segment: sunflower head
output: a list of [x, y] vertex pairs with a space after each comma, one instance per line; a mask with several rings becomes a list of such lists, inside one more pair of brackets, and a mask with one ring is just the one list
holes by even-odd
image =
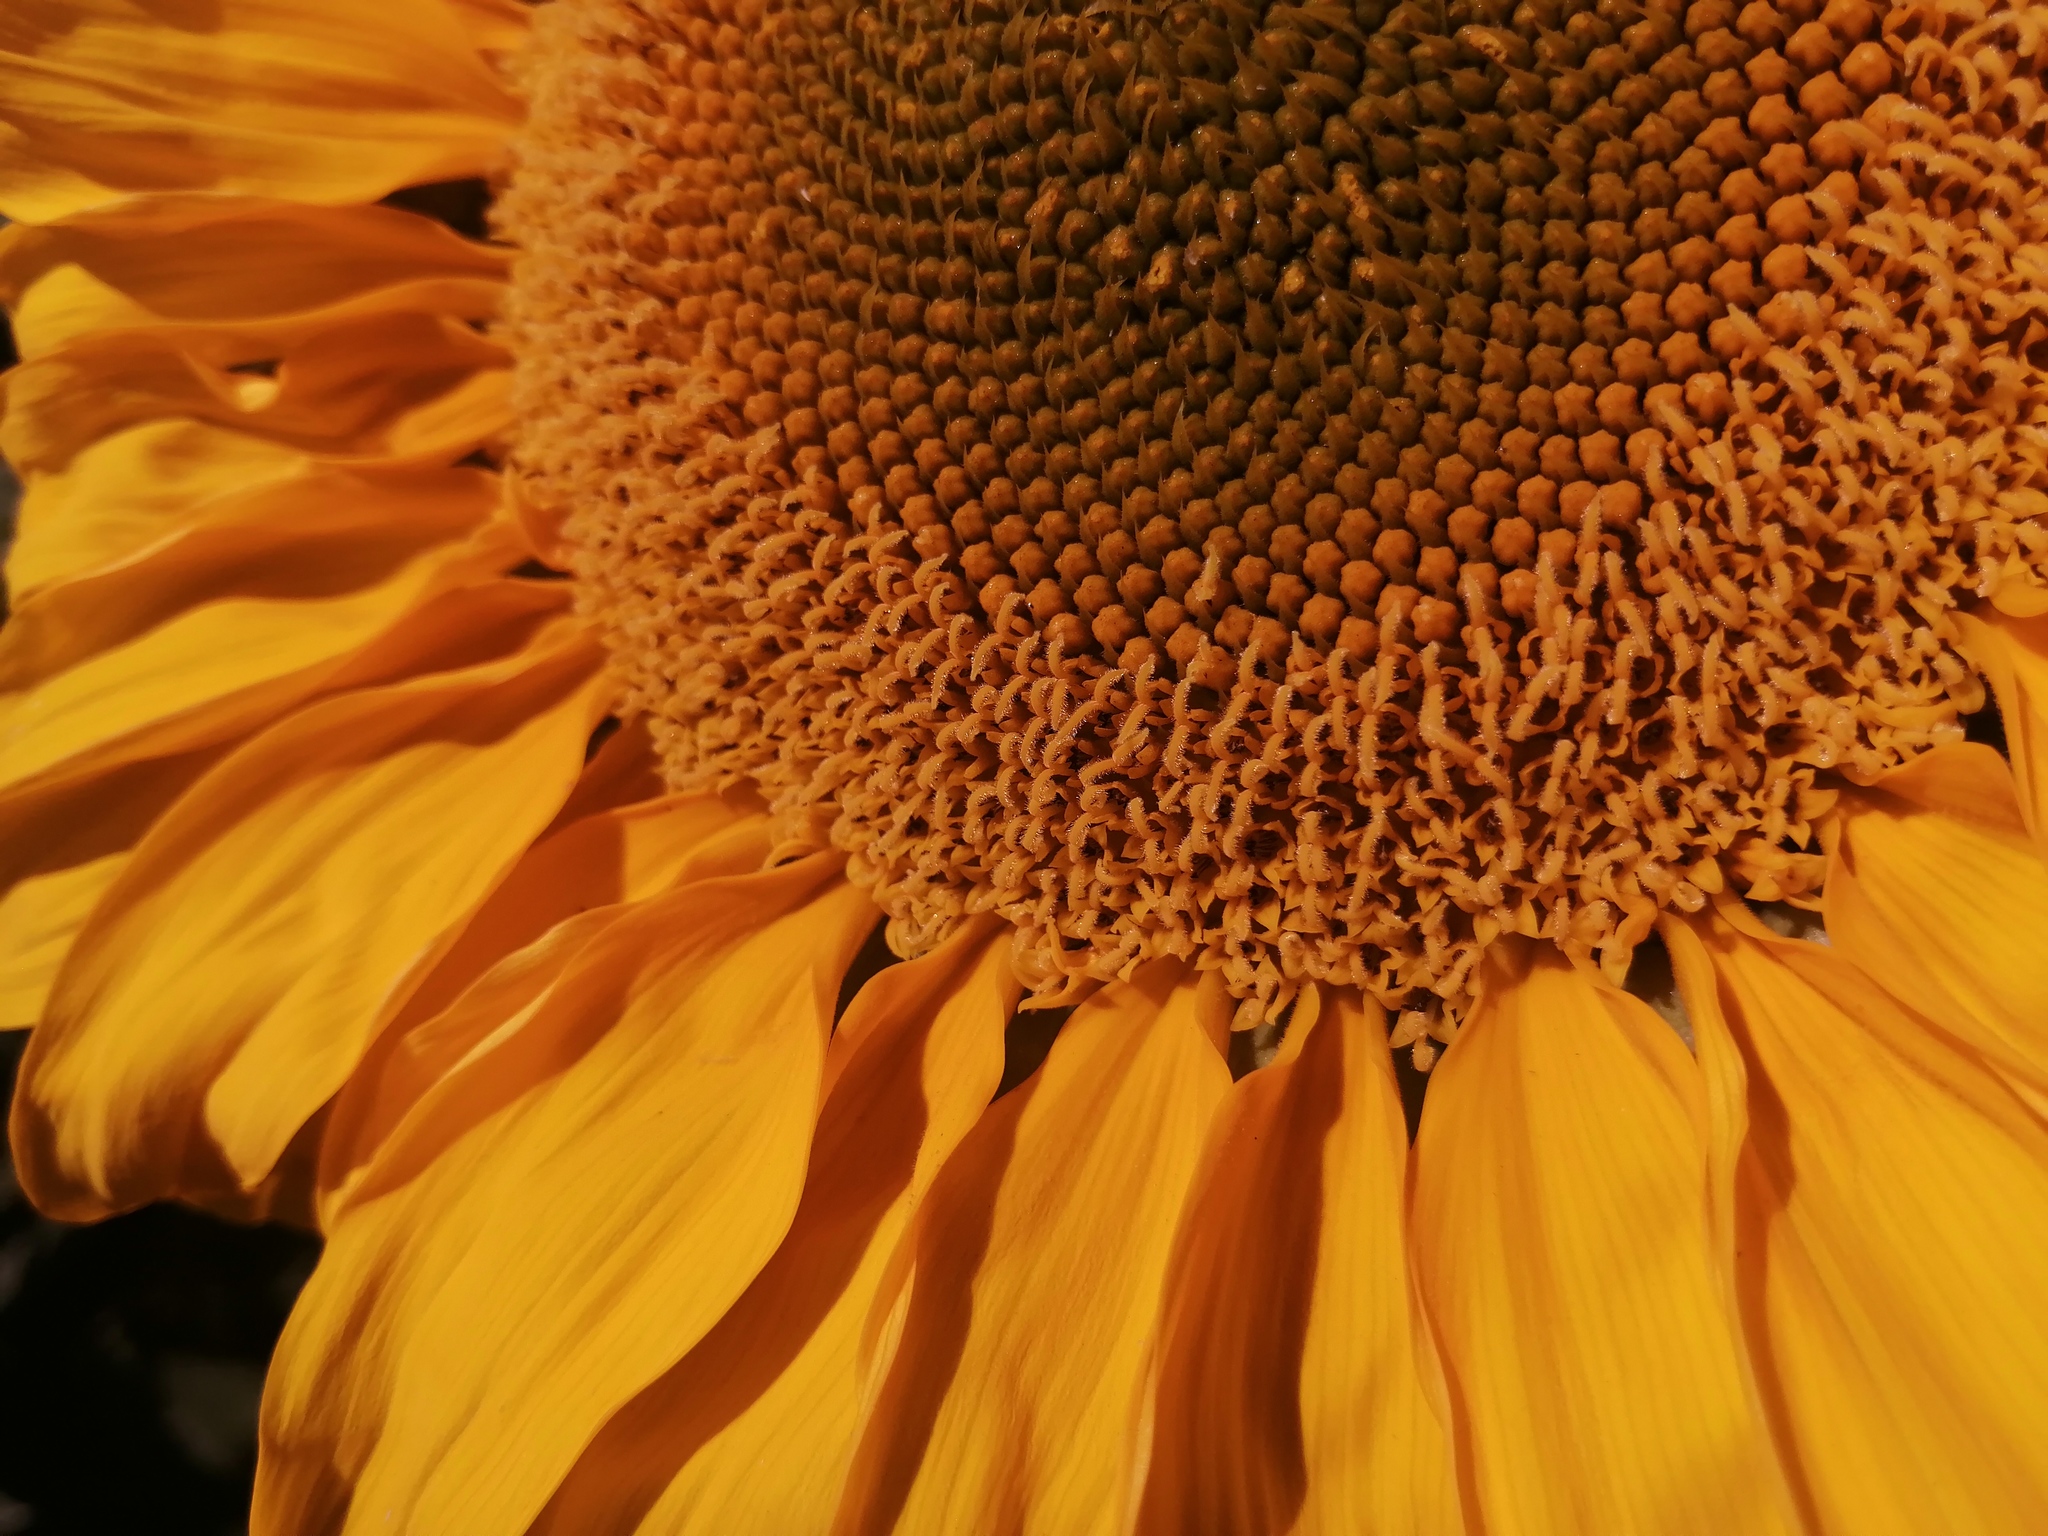
[[1536, 935], [1621, 971], [1662, 910], [1696, 911], [1728, 883], [1758, 900], [1813, 900], [1830, 774], [1865, 780], [1946, 738], [1985, 695], [1952, 646], [1947, 613], [2042, 572], [2042, 354], [2028, 285], [2042, 225], [2029, 200], [2035, 86], [1966, 7], [1470, 0], [1353, 6], [742, 4], [579, 5], [552, 19], [528, 69], [535, 112], [502, 221], [526, 252], [511, 306], [526, 416], [514, 464], [527, 500], [563, 519], [587, 603], [677, 785], [759, 784], [792, 835], [837, 842], [913, 953], [977, 910], [1009, 917], [1034, 984], [1188, 955], [1269, 1006], [1310, 978], [1348, 983], [1424, 1015], [1466, 1003], [1496, 934]]

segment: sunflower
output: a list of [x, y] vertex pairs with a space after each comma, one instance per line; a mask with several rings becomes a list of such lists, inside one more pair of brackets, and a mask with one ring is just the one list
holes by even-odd
[[267, 1382], [253, 1530], [522, 1533], [2031, 1533], [2048, 1528], [2048, 602], [2048, 36], [2031, 10], [1977, 0], [1347, 0], [815, 0], [408, 0], [45, 0], [0, 22], [0, 276], [24, 362], [6, 377], [0, 447], [26, 485], [0, 668], [0, 1024], [30, 1028], [10, 1130], [22, 1184], [51, 1215], [85, 1221], [162, 1198], [316, 1224], [326, 1242]]

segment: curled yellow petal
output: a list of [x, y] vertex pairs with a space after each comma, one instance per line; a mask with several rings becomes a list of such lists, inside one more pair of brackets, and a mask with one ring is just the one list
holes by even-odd
[[[564, 961], [644, 901], [683, 881], [741, 874], [760, 868], [769, 850], [766, 818], [742, 813], [715, 796], [688, 796], [622, 806], [573, 819], [535, 844], [456, 931], [422, 953], [408, 974], [390, 987], [373, 1028], [375, 1037], [331, 1108], [321, 1154], [321, 1195], [324, 1208], [367, 1196], [359, 1179], [394, 1137], [412, 1141], [415, 1161], [443, 1140], [433, 1129], [437, 1090], [511, 1017], [549, 985]], [[405, 1157], [383, 1156], [385, 1182]]]
[[19, 355], [33, 360], [93, 334], [209, 324], [220, 325], [307, 313], [407, 282], [442, 281], [452, 302], [465, 308], [476, 302], [460, 284], [501, 282], [508, 262], [503, 250], [462, 238], [445, 226], [420, 215], [389, 207], [316, 208], [266, 199], [159, 196], [88, 211], [53, 225], [17, 225], [0, 232], [0, 302], [9, 310]]
[[449, 0], [477, 47], [482, 50], [511, 50], [524, 42], [530, 30], [532, 9], [526, 0]]
[[195, 421], [155, 421], [119, 432], [83, 448], [61, 471], [26, 474], [16, 540], [6, 559], [10, 600], [19, 605], [45, 585], [75, 578], [136, 555], [200, 522], [270, 482], [304, 473], [311, 465], [306, 455], [284, 445]]
[[1739, 914], [1667, 928], [1678, 977], [1702, 1050], [1738, 1055], [1747, 1078], [1746, 1135], [1737, 1176], [1737, 1278], [1756, 1372], [1812, 1527], [1831, 1536], [1915, 1536], [1928, 1531], [2024, 1532], [2048, 1528], [2048, 1452], [2039, 1431], [2048, 1342], [2040, 1301], [2048, 1289], [2048, 1130], [1977, 1055], [1911, 1013], [1855, 966], [1823, 945], [1778, 939]]
[[92, 783], [28, 798], [0, 815], [0, 1029], [28, 1028], [39, 1021], [63, 958], [95, 905], [125, 866], [130, 851], [150, 826], [226, 750], [218, 748], [128, 765]]
[[473, 20], [437, 0], [362, 8], [307, 0], [79, 0], [71, 5], [14, 10], [0, 39], [0, 94], [9, 104], [0, 124], [0, 212], [17, 221], [45, 222], [134, 193], [194, 191], [288, 197], [312, 203], [368, 203], [403, 185], [479, 174], [497, 164], [519, 108], [477, 52]]
[[0, 447], [10, 462], [29, 474], [61, 468], [88, 445], [127, 426], [167, 418], [189, 418], [260, 434], [310, 453], [355, 456], [407, 456], [417, 451], [406, 435], [416, 414], [448, 405], [480, 378], [503, 374], [506, 354], [469, 323], [491, 313], [498, 285], [476, 278], [400, 284], [365, 297], [286, 319], [240, 324], [93, 334], [21, 365], [4, 376], [6, 415], [0, 422]]
[[1566, 1536], [1595, 1531], [1645, 1531], [1667, 1536], [1796, 1530], [1767, 1425], [1756, 1401], [1712, 1223], [1705, 1097], [1697, 1067], [1677, 1037], [1646, 1005], [1544, 951], [1492, 969], [1481, 1001], [1432, 1077], [1417, 1143], [1413, 1214], [1418, 1278], [1442, 1348], [1476, 1511], [1485, 1529]]

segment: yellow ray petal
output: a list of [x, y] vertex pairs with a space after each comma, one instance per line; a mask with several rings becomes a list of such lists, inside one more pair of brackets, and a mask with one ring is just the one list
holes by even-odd
[[[181, 794], [250, 732], [268, 723], [272, 704], [281, 708], [319, 687], [337, 691], [470, 664], [515, 645], [540, 621], [562, 607], [560, 590], [543, 584], [497, 580], [454, 588], [419, 605], [356, 653], [300, 677], [290, 690], [240, 694], [235, 709], [217, 708], [183, 716], [156, 730], [145, 730], [60, 764], [35, 785], [0, 793], [0, 1015], [6, 1027], [26, 1026], [40, 1017], [59, 966], [97, 898], [110, 886], [137, 840]], [[235, 1206], [231, 1191], [217, 1190], [205, 1196], [215, 1210]]]
[[424, 957], [418, 981], [400, 984], [403, 1015], [418, 1019], [436, 1011], [498, 959], [571, 916], [606, 905], [634, 902], [672, 885], [711, 838], [745, 816], [734, 804], [710, 794], [666, 797], [592, 813], [548, 834], [533, 846], [467, 922], [445, 952]]
[[610, 925], [486, 1048], [463, 1063], [437, 1113], [445, 1145], [385, 1192], [347, 1207], [280, 1344], [265, 1404], [265, 1450], [253, 1530], [525, 1530], [587, 1442], [615, 1411], [692, 1347], [732, 1305], [786, 1232], [802, 1187], [834, 997], [845, 965], [878, 916], [866, 896], [835, 877], [836, 859], [818, 856], [766, 873], [693, 882]]
[[349, 694], [308, 707], [222, 762], [153, 827], [74, 945], [22, 1068], [12, 1127], [22, 1179], [45, 1210], [71, 1217], [105, 1214], [201, 1181], [217, 1156], [240, 1184], [253, 1184], [352, 1066], [383, 993], [420, 948], [468, 913], [554, 812], [574, 778], [599, 700], [592, 643], [579, 624], [544, 629], [520, 654], [472, 669]]
[[825, 1098], [801, 1204], [786, 1240], [746, 1293], [705, 1340], [608, 1424], [556, 1495], [532, 1536], [578, 1536], [599, 1530], [636, 1531], [642, 1536], [723, 1536], [752, 1531], [821, 1536], [830, 1524], [852, 1447], [861, 1399], [859, 1339], [888, 1262], [926, 1184], [988, 1104], [1003, 1071], [1003, 1024], [1017, 994], [1004, 935], [983, 922], [927, 957], [883, 970], [854, 999], [833, 1041]]
[[1960, 613], [1953, 616], [1965, 654], [1991, 684], [2002, 721], [2023, 816], [2037, 841], [2048, 840], [2048, 616], [2021, 619], [2000, 614], [1982, 616]]
[[[623, 925], [628, 933], [646, 901], [605, 906], [571, 917], [491, 967], [442, 1012], [407, 1032], [405, 1059], [377, 1063], [376, 1081], [352, 1082], [334, 1107], [345, 1110], [361, 1099], [369, 1112], [345, 1132], [361, 1139], [362, 1165], [326, 1194], [322, 1207], [338, 1216], [347, 1206], [372, 1200], [419, 1177], [471, 1128], [557, 1068], [558, 1040], [528, 1026], [528, 1015], [589, 953], [606, 953], [612, 927]], [[760, 871], [771, 851], [766, 819], [750, 816], [713, 834], [684, 861], [677, 883], [727, 879]]]
[[506, 568], [508, 552], [495, 530], [474, 541], [456, 542], [490, 515], [492, 481], [477, 471], [447, 471], [378, 483], [343, 474], [267, 488], [251, 499], [244, 520], [206, 525], [141, 561], [44, 590], [28, 601], [0, 639], [0, 796], [145, 756], [185, 750], [247, 731], [322, 688], [350, 659], [437, 596]]
[[322, 1201], [334, 1207], [358, 1196], [358, 1180], [389, 1137], [433, 1116], [432, 1092], [495, 1028], [550, 984], [561, 963], [640, 902], [681, 881], [737, 874], [760, 868], [771, 848], [766, 817], [744, 814], [716, 796], [688, 796], [601, 812], [574, 821], [536, 843], [453, 937], [425, 951], [407, 976], [392, 985], [373, 1028], [376, 1036], [333, 1106], [322, 1152]]
[[7, 558], [8, 591], [17, 607], [45, 585], [73, 578], [140, 553], [270, 482], [305, 473], [311, 461], [297, 450], [256, 437], [193, 421], [162, 421], [130, 428], [84, 448], [63, 471], [27, 474], [15, 543]]
[[[322, 451], [338, 456], [357, 454], [368, 459], [386, 458], [403, 463], [453, 464], [486, 444], [502, 443], [511, 422], [511, 368], [494, 365], [454, 376], [454, 384], [425, 398], [401, 397], [390, 403], [389, 414], [378, 419], [373, 430]], [[540, 548], [528, 537], [529, 551]]]
[[[52, 829], [105, 817], [101, 800], [125, 797], [132, 791], [126, 775], [175, 758], [192, 768], [180, 782], [188, 783], [233, 745], [312, 692], [344, 692], [472, 666], [506, 656], [526, 643], [537, 627], [562, 616], [568, 596], [559, 584], [489, 575], [451, 582], [445, 590], [431, 593], [355, 651], [291, 679], [291, 687], [236, 696], [229, 707], [203, 709], [78, 752], [29, 782], [0, 792], [0, 890], [69, 861], [44, 857], [44, 852], [67, 845]], [[462, 577], [461, 562], [487, 553], [493, 529], [480, 530], [474, 548], [450, 553], [451, 570]], [[488, 565], [502, 566], [503, 554], [492, 555]]]
[[0, 642], [0, 698], [18, 698], [44, 683], [199, 607], [237, 599], [314, 606], [324, 599], [378, 584], [407, 559], [458, 540], [489, 520], [497, 505], [495, 477], [478, 470], [379, 472], [325, 469], [262, 485], [239, 496], [222, 498], [200, 518], [133, 557], [28, 596], [19, 603]]
[[40, 1018], [55, 974], [80, 925], [127, 860], [125, 849], [24, 879], [0, 897], [0, 1029], [30, 1028]]
[[148, 421], [83, 444], [60, 468], [26, 469], [17, 536], [7, 561], [8, 589], [17, 603], [44, 586], [144, 554], [158, 543], [216, 515], [228, 515], [241, 497], [271, 482], [321, 474], [340, 464], [370, 470], [446, 467], [502, 435], [509, 420], [508, 369], [487, 367], [419, 404], [403, 404], [363, 442], [328, 445], [333, 451], [310, 451], [190, 418]]
[[[661, 798], [668, 792], [661, 776], [661, 759], [653, 744], [644, 716], [636, 716], [600, 728], [601, 741], [589, 756], [551, 831], [584, 817]], [[732, 793], [736, 803], [745, 803], [758, 810], [757, 797], [739, 789]]]
[[520, 47], [530, 32], [533, 7], [524, 0], [451, 0], [451, 4], [478, 50], [508, 51]]
[[314, 203], [368, 203], [401, 186], [478, 174], [495, 165], [519, 108], [482, 60], [462, 18], [438, 0], [366, 8], [303, 0], [78, 0], [60, 7], [12, 8], [0, 36], [0, 95], [9, 105], [0, 125], [0, 214], [39, 224], [134, 193], [192, 191], [278, 196]]
[[1365, 1529], [1386, 1536], [1456, 1531], [1461, 1528], [1449, 1441], [1426, 1402], [1418, 1367], [1404, 1215], [1407, 1135], [1381, 1011], [1347, 989], [1311, 990], [1297, 1005], [1280, 1057], [1237, 1083], [1219, 1115], [1183, 1220], [1167, 1291], [1155, 1384], [1150, 1465], [1136, 1531], [1151, 1536], [1207, 1531], [1335, 1536]]
[[508, 261], [503, 250], [467, 240], [429, 218], [389, 207], [317, 208], [259, 199], [159, 196], [92, 211], [52, 226], [17, 225], [0, 232], [0, 304], [9, 310], [20, 356], [33, 359], [100, 332], [200, 323], [227, 324], [320, 311], [357, 296], [423, 279], [502, 281]]
[[400, 430], [407, 415], [442, 401], [480, 375], [504, 369], [507, 355], [472, 327], [495, 309], [501, 285], [481, 279], [440, 279], [403, 284], [304, 316], [236, 325], [164, 327], [88, 335], [4, 375], [6, 415], [0, 422], [0, 450], [24, 472], [61, 468], [89, 443], [139, 422], [190, 417], [260, 434], [313, 453], [357, 455], [406, 454]]
[[1842, 800], [1841, 834], [1825, 879], [1824, 915], [1831, 944], [1905, 1003], [1971, 1045], [2042, 1104], [2048, 1104], [2048, 869], [2020, 816], [2011, 773], [1990, 747], [1960, 743], [1931, 750], [1882, 779], [1873, 789], [1848, 791]]
[[1742, 1296], [1760, 1383], [1798, 1470], [1817, 1528], [1829, 1536], [1916, 1536], [1929, 1531], [2029, 1532], [2048, 1528], [2048, 1444], [2040, 1434], [2048, 1342], [2040, 1301], [2048, 1286], [2048, 1132], [1986, 1065], [1905, 1009], [1838, 954], [1717, 918], [1669, 933], [1675, 968], [1704, 1055], [1710, 1045], [1740, 1054], [1747, 1067], [1749, 1132], [1738, 1180]]
[[[164, 320], [141, 309], [135, 300], [75, 266], [64, 266], [37, 281], [22, 304], [30, 341], [40, 345], [21, 354], [28, 365], [68, 361], [74, 369], [98, 368], [117, 373], [124, 360], [166, 355], [214, 369], [232, 370], [258, 363], [283, 370], [310, 342], [355, 325], [378, 323], [393, 315], [438, 317], [475, 327], [492, 317], [503, 300], [504, 283], [500, 274], [403, 275], [397, 280], [365, 291], [349, 290], [332, 302], [301, 310], [281, 309], [264, 299], [272, 283], [251, 276], [243, 294], [253, 318]], [[222, 284], [233, 283], [240, 274], [231, 268], [217, 275]], [[237, 395], [257, 392], [255, 380], [243, 379]]]
[[1490, 969], [1486, 993], [1431, 1079], [1418, 1140], [1413, 1213], [1418, 1276], [1439, 1336], [1483, 1527], [1530, 1536], [1637, 1531], [1667, 1535], [1794, 1530], [1769, 1436], [1747, 1375], [1736, 1319], [1711, 1232], [1705, 1098], [1698, 1070], [1674, 1032], [1640, 1001], [1530, 945], [1524, 973], [1503, 962]]
[[19, 819], [0, 819], [0, 1029], [32, 1027], [42, 1016], [54, 978], [79, 929], [126, 862], [130, 850], [156, 819], [219, 755], [218, 751], [138, 764], [102, 780], [90, 802], [47, 797]]
[[452, 542], [489, 520], [497, 505], [495, 477], [478, 469], [383, 471], [325, 469], [221, 500], [206, 517], [137, 556], [18, 602], [0, 644], [0, 694], [16, 694], [199, 605], [245, 596], [308, 602], [373, 583], [421, 548]]
[[[281, 198], [166, 193], [122, 200], [43, 223], [11, 225], [0, 231], [0, 302], [17, 309], [39, 277], [74, 264], [161, 320], [228, 320], [295, 312], [415, 276], [504, 276], [511, 257], [505, 247], [466, 237], [430, 215], [387, 204], [326, 207]], [[236, 293], [208, 277], [210, 262], [255, 284], [254, 292]], [[287, 261], [293, 270], [268, 270]]]
[[1078, 1006], [1039, 1073], [985, 1114], [941, 1171], [909, 1237], [916, 1258], [895, 1349], [856, 1454], [836, 1532], [1002, 1532], [1022, 1536], [1081, 1536], [1120, 1529], [1147, 1355], [1154, 1337], [1172, 1237], [1215, 1108], [1229, 1087], [1229, 1072], [1195, 1016], [1195, 986], [1169, 962], [1155, 962], [1129, 982], [1109, 985]]

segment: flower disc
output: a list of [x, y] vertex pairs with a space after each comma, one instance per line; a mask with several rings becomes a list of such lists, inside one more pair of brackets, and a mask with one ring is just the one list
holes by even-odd
[[526, 250], [512, 309], [526, 420], [514, 467], [534, 515], [563, 518], [580, 586], [677, 785], [757, 784], [792, 838], [839, 844], [914, 952], [969, 912], [996, 909], [1019, 926], [1018, 962], [1036, 983], [1190, 954], [1269, 1007], [1307, 976], [1360, 985], [1393, 1007], [1462, 1006], [1484, 944], [1503, 930], [1543, 936], [1618, 969], [1666, 905], [1692, 911], [1725, 882], [1758, 899], [1810, 900], [1833, 776], [1865, 778], [1958, 731], [1984, 690], [1953, 649], [1948, 611], [2041, 576], [2044, 374], [2040, 36], [1955, 4], [1451, 0], [1451, 4], [877, 4], [587, 0], [559, 8], [529, 70], [534, 113], [502, 218]]

